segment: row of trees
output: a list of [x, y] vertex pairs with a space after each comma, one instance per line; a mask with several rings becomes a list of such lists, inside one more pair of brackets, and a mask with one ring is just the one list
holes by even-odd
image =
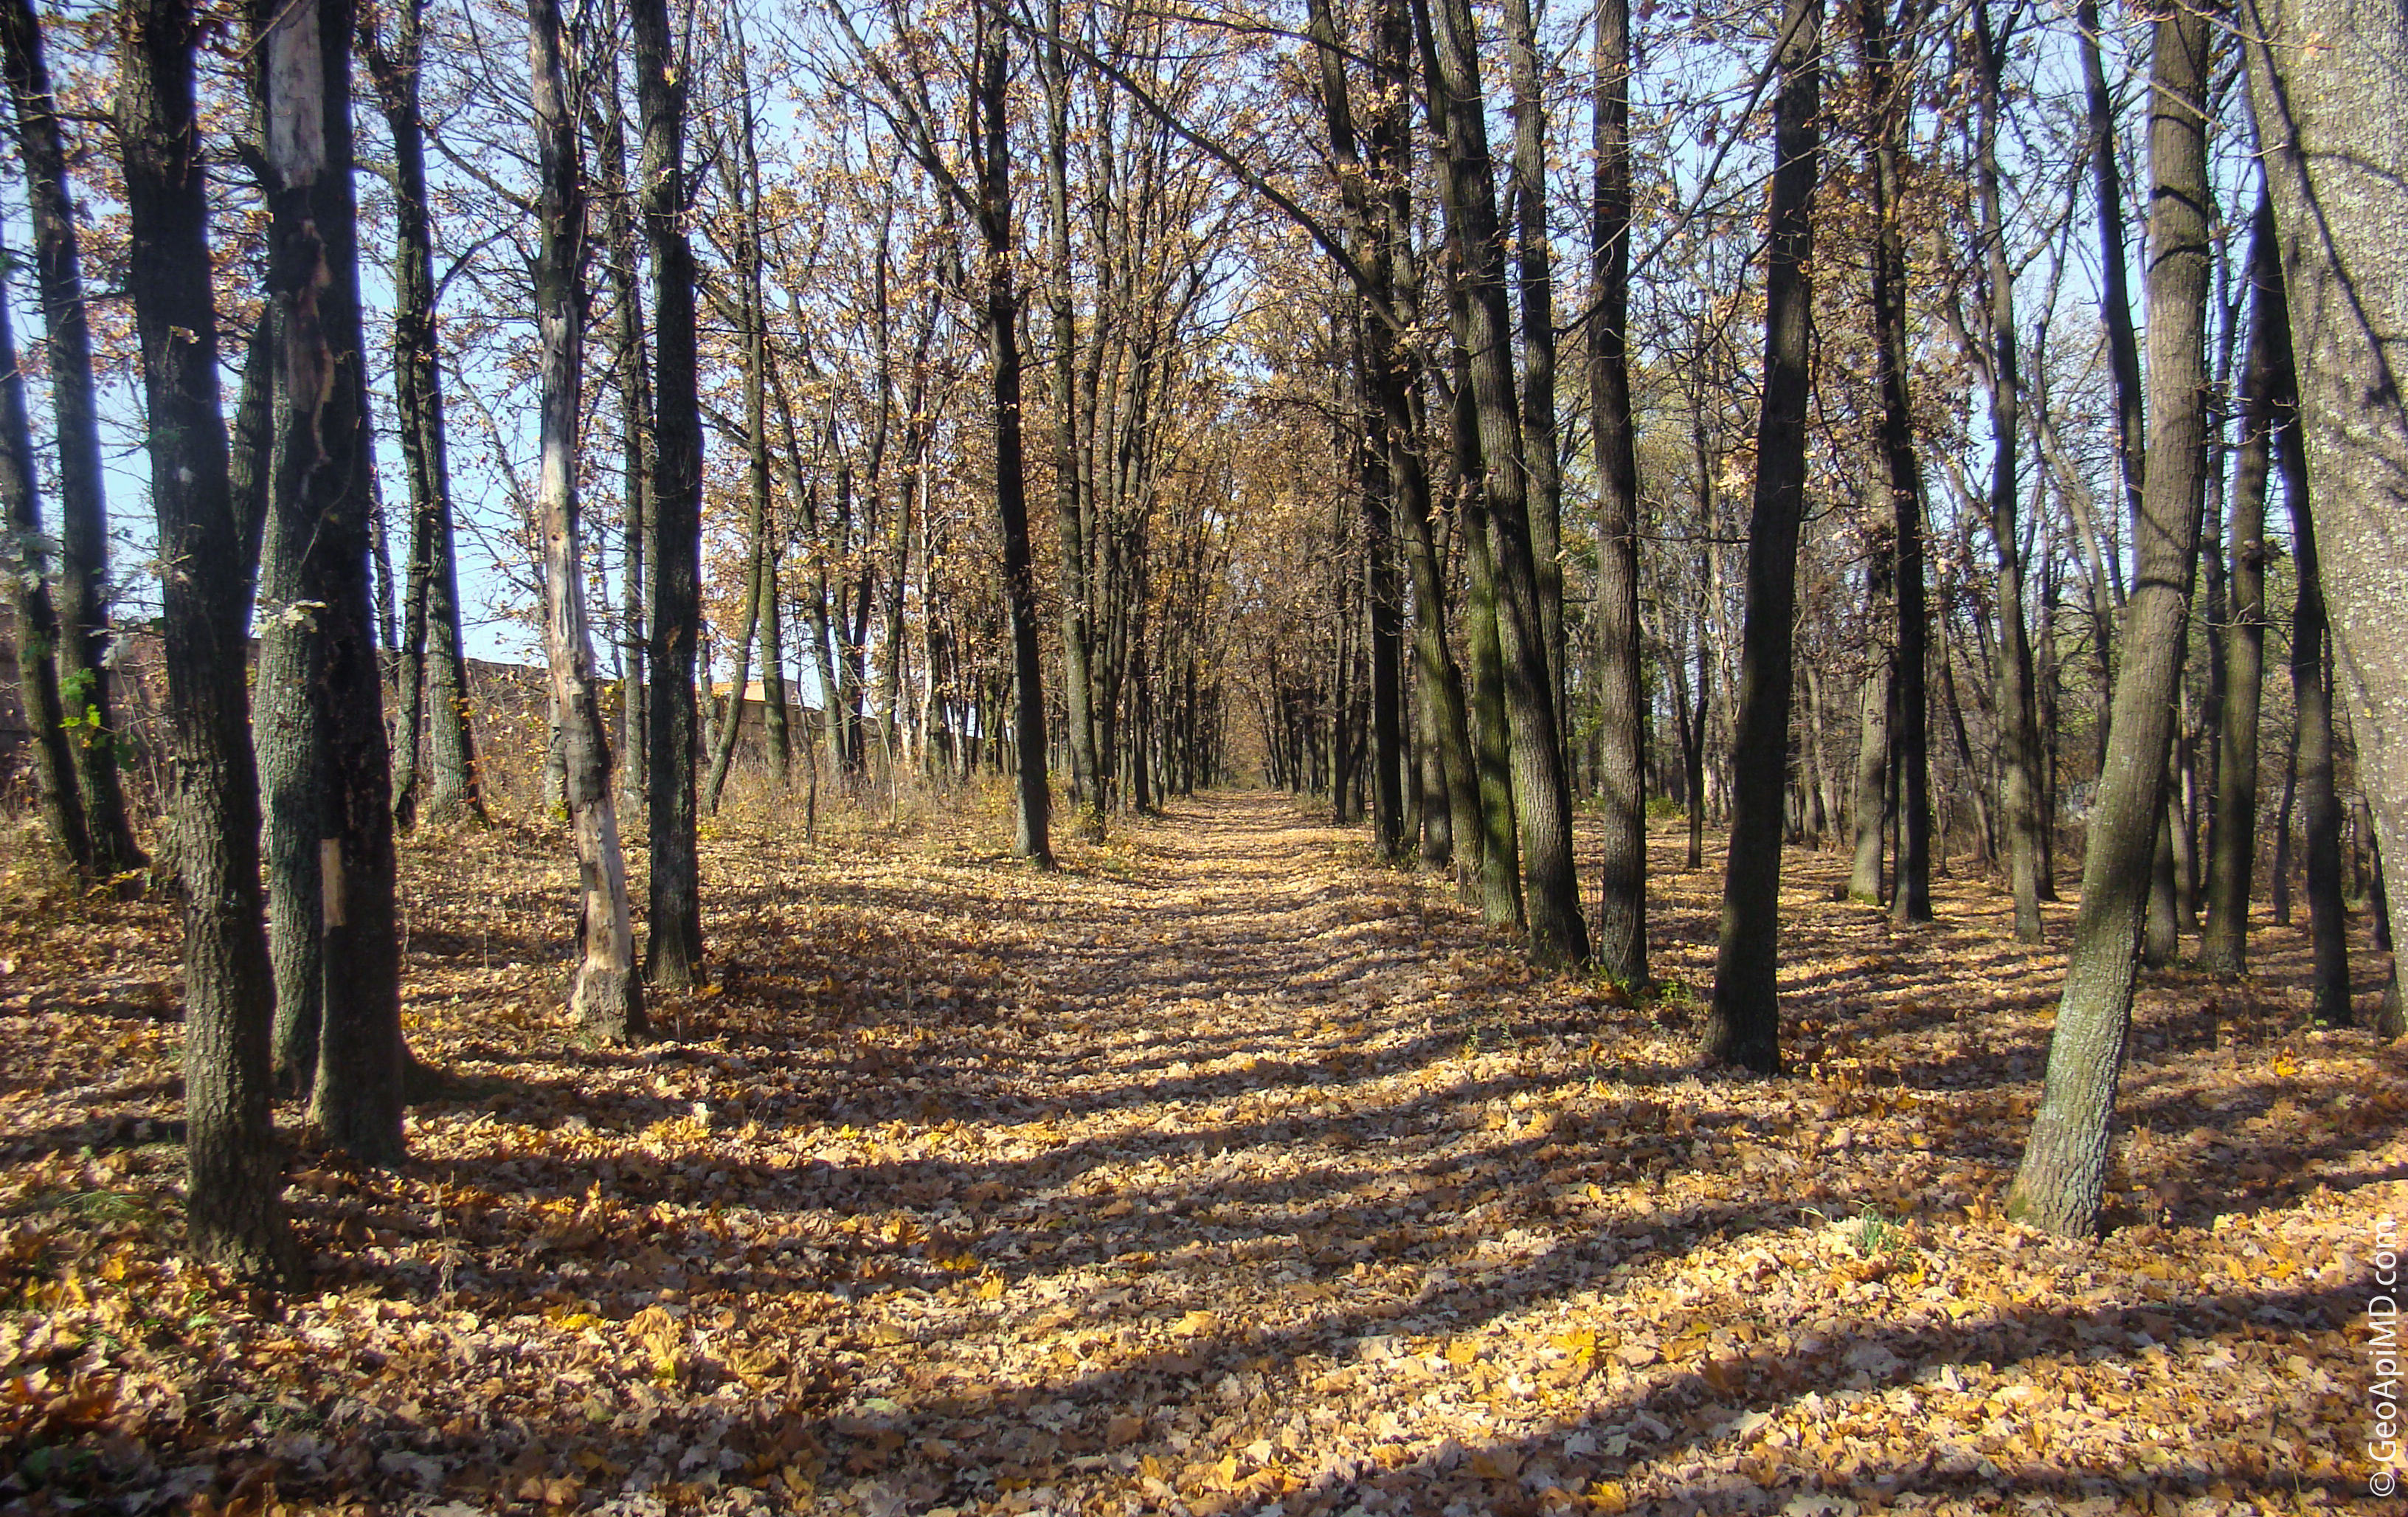
[[[1777, 1070], [1780, 846], [1795, 831], [1850, 832], [1857, 894], [1927, 919], [1937, 830], [2003, 862], [2027, 937], [2053, 889], [2061, 796], [2087, 795], [2082, 906], [2048, 1086], [2016, 1206], [2060, 1229], [2091, 1225], [2135, 967], [2203, 905], [2209, 963], [2244, 964], [2265, 628], [2286, 590], [2311, 909], [2322, 954], [2341, 945], [2334, 696], [2348, 715], [2371, 826], [2399, 854], [2401, 666], [2375, 628], [2393, 580], [2401, 420], [2385, 360], [2386, 73], [2403, 39], [2305, 13], [2132, 17], [2146, 88], [2086, 5], [2066, 25], [2008, 0], [1942, 14], [1918, 0], [1640, 20], [1606, 0], [1569, 32], [1509, 0], [1493, 35], [1467, 0], [1311, 0], [1300, 17], [1168, 13], [1066, 0], [706, 12], [666, 6], [262, 5], [228, 36], [185, 0], [126, 0], [98, 34], [18, 7], [0, 26], [38, 257], [52, 449], [38, 448], [22, 383], [0, 394], [0, 480], [18, 541], [41, 548], [34, 487], [47, 466], [63, 508], [56, 573], [13, 576], [50, 825], [88, 869], [135, 860], [95, 662], [105, 628], [96, 391], [75, 232], [93, 225], [131, 305], [151, 480], [179, 794], [166, 853], [185, 899], [195, 1241], [251, 1270], [282, 1267], [269, 1095], [305, 1088], [331, 1141], [377, 1163], [402, 1152], [394, 829], [481, 811], [463, 669], [463, 493], [501, 501], [503, 594], [541, 628], [582, 918], [571, 1007], [595, 1036], [641, 1037], [645, 989], [691, 986], [704, 967], [696, 829], [734, 762], [756, 661], [767, 781], [810, 767], [1011, 774], [1019, 852], [1050, 864], [1057, 774], [1082, 832], [1225, 772], [1248, 741], [1265, 772], [1367, 812], [1384, 855], [1446, 870], [1538, 959], [1647, 987], [1645, 805], [1652, 784], [1731, 829], [1708, 1054]], [[63, 36], [112, 110], [76, 151], [42, 54]], [[389, 393], [407, 541], [385, 544], [371, 423]], [[620, 821], [641, 807], [649, 843], [642, 962]], [[1594, 914], [1573, 863], [1574, 794], [1602, 817]], [[2298, 523], [2287, 571], [2267, 551], [2262, 505], [2279, 476]], [[2140, 312], [2127, 288], [2128, 183], [2145, 191]], [[818, 720], [792, 733], [790, 689], [815, 694]]]

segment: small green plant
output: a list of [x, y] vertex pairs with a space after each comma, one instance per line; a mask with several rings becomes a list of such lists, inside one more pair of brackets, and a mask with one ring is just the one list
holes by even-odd
[[1685, 1008], [1698, 1005], [1699, 997], [1695, 987], [1687, 980], [1676, 978], [1665, 978], [1656, 981], [1653, 1000], [1657, 1006], [1668, 1008]]
[[57, 1203], [57, 1209], [90, 1224], [108, 1225], [150, 1221], [150, 1209], [141, 1196], [127, 1193], [100, 1190], [64, 1196]]
[[1860, 1257], [1870, 1258], [1881, 1254], [1903, 1251], [1906, 1245], [1906, 1232], [1900, 1224], [1870, 1210], [1858, 1218], [1850, 1238]]
[[1676, 797], [1661, 794], [1648, 796], [1645, 807], [1646, 815], [1651, 820], [1662, 821], [1682, 817], [1686, 814], [1684, 807]]
[[[1856, 1216], [1843, 1234], [1859, 1257], [1870, 1259], [1884, 1255], [1904, 1252], [1910, 1245], [1904, 1223], [1885, 1217], [1869, 1205]], [[1810, 1207], [1806, 1212], [1829, 1224], [1842, 1220]]]

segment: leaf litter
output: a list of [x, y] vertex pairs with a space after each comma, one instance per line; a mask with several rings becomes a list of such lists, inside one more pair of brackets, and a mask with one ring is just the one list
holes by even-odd
[[1037, 875], [994, 851], [994, 817], [970, 815], [804, 843], [766, 814], [725, 823], [705, 847], [714, 983], [652, 1007], [661, 1039], [633, 1051], [580, 1046], [560, 1011], [568, 867], [547, 836], [509, 828], [405, 846], [406, 1026], [444, 1087], [412, 1111], [406, 1167], [364, 1172], [320, 1150], [289, 1107], [294, 1224], [316, 1261], [309, 1287], [271, 1302], [181, 1257], [174, 927], [158, 905], [64, 898], [8, 875], [0, 967], [0, 1511], [509, 1512], [1417, 1512], [2299, 1511], [2366, 1500], [2376, 1229], [2403, 1211], [2402, 1051], [2305, 1025], [2305, 936], [2261, 924], [2256, 974], [2237, 986], [2176, 970], [2145, 979], [2126, 1081], [2108, 1237], [2077, 1246], [2005, 1224], [1995, 1210], [2035, 1105], [2071, 909], [2050, 907], [2050, 948], [2016, 945], [1994, 884], [1942, 880], [1939, 925], [1906, 933], [1833, 894], [1838, 861], [1794, 852], [1784, 891], [1784, 1078], [1762, 1082], [1697, 1069], [1695, 992], [1712, 972], [1717, 879], [1679, 868], [1680, 837], [1655, 837], [1653, 963], [1669, 994], [1637, 1007], [1594, 980], [1536, 974], [1436, 882], [1376, 868], [1358, 835], [1309, 821], [1282, 796], [1197, 797]]

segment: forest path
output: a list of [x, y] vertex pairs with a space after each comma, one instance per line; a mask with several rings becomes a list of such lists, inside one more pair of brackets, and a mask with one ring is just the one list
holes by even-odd
[[[179, 1248], [173, 1029], [95, 978], [165, 975], [174, 945], [158, 906], [0, 925], [0, 954], [40, 979], [0, 1001], [0, 1264], [86, 1247], [54, 1197], [123, 1193], [136, 1220], [88, 1243], [138, 1261], [119, 1276], [79, 1266], [78, 1308], [45, 1307], [122, 1387], [111, 1429], [222, 1492], [270, 1458], [284, 1492], [412, 1511], [795, 1512], [1471, 1511], [1824, 1510], [1825, 1493], [2001, 1508], [2011, 1497], [2138, 1507], [2220, 1481], [2264, 1510], [2363, 1492], [2337, 1388], [2356, 1382], [2363, 1248], [2408, 1202], [2408, 1050], [2300, 1030], [2302, 935], [2268, 928], [2248, 985], [2152, 977], [2126, 1079], [2121, 1220], [2172, 1214], [2078, 1248], [2019, 1234], [1987, 1211], [2027, 1130], [2061, 959], [2012, 942], [2002, 894], [1987, 880], [1945, 880], [1936, 927], [1895, 934], [1880, 913], [1830, 898], [1838, 860], [1793, 851], [1784, 866], [1784, 1080], [1742, 1080], [1695, 1067], [1696, 984], [1712, 966], [1717, 871], [1684, 871], [1675, 828], [1652, 834], [1653, 956], [1675, 994], [1658, 1007], [1623, 1007], [1583, 976], [1537, 976], [1440, 882], [1378, 866], [1360, 830], [1327, 827], [1276, 793], [1186, 797], [1038, 873], [1005, 852], [1000, 791], [948, 794], [916, 821], [838, 812], [808, 842], [791, 807], [740, 799], [712, 823], [704, 863], [712, 990], [652, 1002], [658, 1038], [634, 1050], [581, 1046], [559, 1010], [570, 863], [548, 827], [412, 840], [403, 856], [410, 936], [405, 1021], [419, 1054], [459, 1076], [454, 1096], [412, 1110], [407, 1167], [368, 1173], [303, 1155], [288, 1199], [318, 1278], [271, 1315], [229, 1296], [209, 1337], [146, 1348], [112, 1324], [188, 1317], [192, 1276], [147, 1263]], [[227, 1432], [274, 1395], [313, 1432], [254, 1446]]]

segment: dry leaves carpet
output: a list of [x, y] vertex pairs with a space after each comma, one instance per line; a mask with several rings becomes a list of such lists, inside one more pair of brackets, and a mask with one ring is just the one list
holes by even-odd
[[[2049, 949], [2019, 948], [1990, 883], [1946, 881], [1936, 928], [1893, 935], [1876, 911], [1831, 900], [1835, 860], [1792, 855], [1784, 979], [1792, 1075], [1767, 1082], [1695, 1072], [1693, 1000], [1632, 1009], [1587, 980], [1533, 977], [1439, 885], [1372, 867], [1360, 841], [1258, 794], [1193, 799], [1040, 877], [996, 853], [991, 814], [804, 847], [785, 821], [729, 823], [709, 847], [714, 987], [652, 1006], [662, 1039], [634, 1052], [578, 1047], [556, 1009], [570, 898], [563, 850], [535, 831], [451, 836], [407, 850], [409, 1036], [452, 1083], [415, 1109], [402, 1173], [351, 1170], [299, 1141], [290, 1201], [318, 1272], [309, 1289], [271, 1303], [179, 1258], [174, 935], [160, 907], [15, 896], [0, 939], [0, 1508], [9, 1511], [901, 1512], [2287, 1511], [2368, 1501], [2366, 1309], [2379, 1218], [2403, 1213], [2402, 1052], [2303, 1027], [2300, 934], [2263, 926], [2260, 974], [2238, 987], [2175, 971], [2144, 985], [2109, 1238], [2078, 1247], [2004, 1225], [1993, 1210], [2032, 1110], [2070, 914], [2052, 907]], [[1710, 973], [1717, 883], [1656, 836], [1656, 969], [1690, 985]]]

